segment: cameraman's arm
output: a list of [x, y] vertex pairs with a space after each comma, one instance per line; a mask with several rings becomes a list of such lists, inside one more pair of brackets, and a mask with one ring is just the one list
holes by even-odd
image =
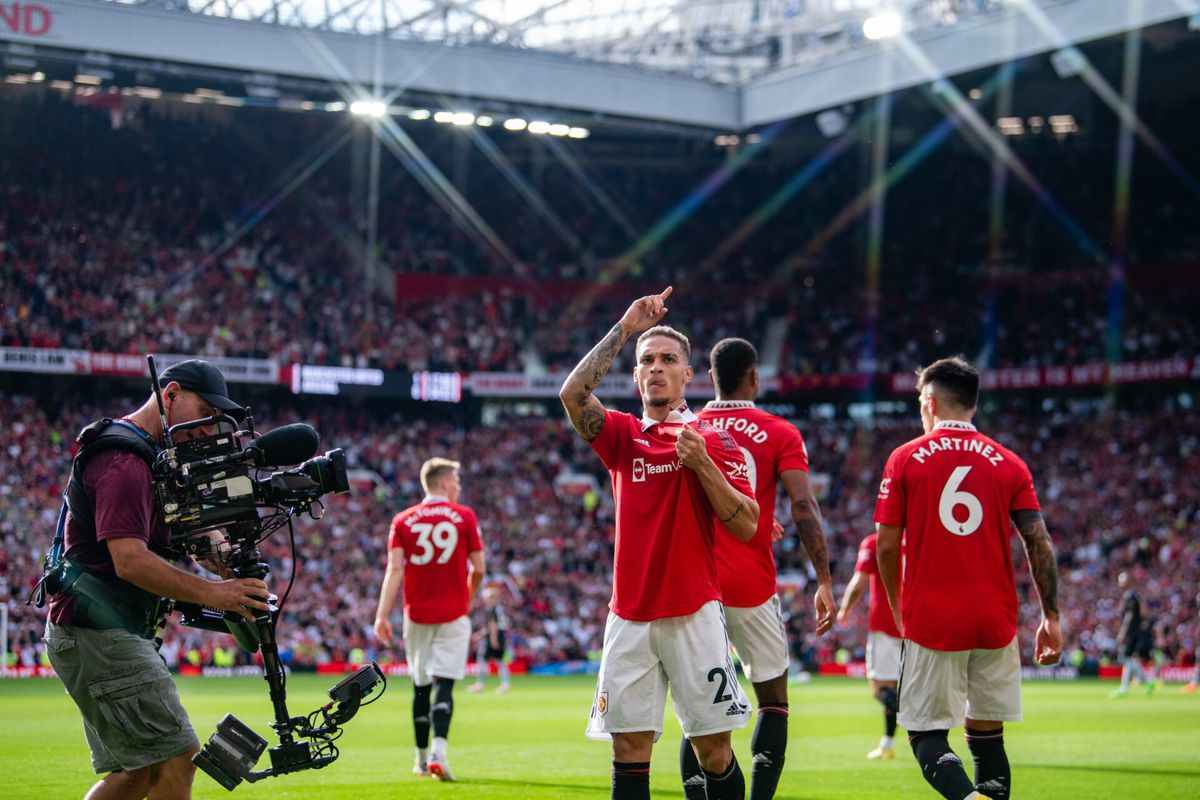
[[152, 594], [213, 607], [225, 611], [234, 611], [252, 622], [255, 616], [248, 609], [268, 610], [266, 599], [268, 592], [266, 584], [259, 579], [247, 578], [216, 581], [209, 581], [179, 569], [170, 564], [150, 551], [145, 541], [138, 538], [126, 537], [106, 539], [117, 576]]
[[374, 623], [374, 630], [377, 638], [384, 646], [390, 646], [393, 635], [393, 631], [390, 619], [395, 600], [401, 586], [404, 572], [404, 552], [402, 548], [389, 548], [388, 555], [388, 562], [381, 590], [377, 613]]
[[468, 553], [469, 561], [470, 598], [474, 598], [478, 590], [484, 579], [486, 572], [485, 560], [483, 550]]

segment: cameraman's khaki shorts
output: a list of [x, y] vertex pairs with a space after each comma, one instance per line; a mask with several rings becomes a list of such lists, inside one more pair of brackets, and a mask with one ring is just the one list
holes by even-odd
[[123, 630], [98, 630], [48, 623], [45, 639], [50, 662], [83, 716], [83, 725], [95, 772], [129, 771], [166, 761], [199, 746], [198, 738], [180, 702], [177, 690], [166, 667], [152, 642]]

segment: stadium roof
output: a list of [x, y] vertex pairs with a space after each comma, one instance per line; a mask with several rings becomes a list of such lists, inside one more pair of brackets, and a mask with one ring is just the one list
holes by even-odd
[[[863, 20], [885, 9], [901, 13], [907, 32], [954, 25], [998, 12], [1011, 3], [1004, 0], [184, 0], [183, 7], [194, 13], [317, 29], [455, 45], [493, 45], [557, 52], [585, 59], [673, 72], [721, 84], [740, 84], [773, 71], [821, 60], [861, 45]], [[145, 0], [150, 3], [181, 5], [175, 0]], [[143, 3], [114, 0], [131, 6]], [[1070, 0], [1042, 0], [1052, 4]]]
[[[559, 108], [583, 117], [672, 124], [717, 131], [739, 131], [1040, 53], [1197, 13], [1195, 0], [937, 0], [428, 0], [40, 0], [45, 18], [0, 26], [6, 57], [27, 63], [43, 58], [100, 62], [109, 57], [179, 75], [194, 67], [242, 73], [257, 81], [282, 76], [335, 84], [347, 99], [430, 97], [447, 104], [476, 103], [515, 113]], [[903, 28], [897, 37], [878, 42], [864, 39], [863, 20], [885, 4], [902, 12]]]

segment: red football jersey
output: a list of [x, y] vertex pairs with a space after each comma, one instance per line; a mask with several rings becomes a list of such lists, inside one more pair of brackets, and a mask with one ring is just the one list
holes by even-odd
[[944, 421], [931, 433], [908, 442], [893, 451], [885, 467], [875, 511], [875, 522], [904, 527], [904, 562], [901, 611], [904, 636], [928, 648], [946, 651], [1004, 648], [1016, 634], [1018, 607], [1010, 542], [1010, 513], [1019, 510], [1040, 510], [1029, 469], [1020, 458], [967, 423]]
[[469, 613], [468, 554], [483, 550], [475, 512], [467, 506], [451, 503], [446, 499], [433, 497], [399, 512], [393, 520], [389, 540], [389, 549], [402, 548], [404, 553], [403, 600], [406, 618], [417, 623], [434, 624], [452, 621]]
[[772, 547], [772, 534], [779, 472], [796, 469], [808, 472], [807, 452], [800, 432], [784, 419], [759, 409], [750, 401], [712, 401], [698, 415], [701, 419], [728, 432], [739, 446], [747, 463], [748, 473], [760, 510], [757, 533], [749, 542], [743, 542], [724, 530], [718, 532], [716, 542], [716, 564], [724, 605], [735, 607], [755, 607], [769, 600], [777, 591], [776, 567]]
[[590, 444], [610, 472], [617, 513], [613, 593], [610, 609], [626, 620], [645, 621], [694, 613], [708, 601], [721, 599], [713, 551], [715, 530], [720, 524], [695, 473], [681, 464], [676, 453], [677, 432], [682, 424], [693, 426], [706, 440], [708, 454], [735, 488], [750, 498], [755, 495], [746, 475], [746, 463], [740, 449], [728, 434], [700, 420], [683, 405], [680, 420], [653, 424], [626, 413], [607, 410], [603, 430]]
[[877, 534], [871, 534], [864, 539], [860, 546], [854, 571], [869, 576], [869, 586], [868, 631], [883, 633], [898, 638], [902, 636], [896, 626], [890, 605], [879, 572], [877, 561]]

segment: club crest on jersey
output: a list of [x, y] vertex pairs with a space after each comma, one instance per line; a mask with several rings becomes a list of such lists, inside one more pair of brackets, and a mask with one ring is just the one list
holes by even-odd
[[608, 694], [606, 691], [598, 692], [595, 705], [597, 715], [603, 717], [606, 713], [608, 709]]

